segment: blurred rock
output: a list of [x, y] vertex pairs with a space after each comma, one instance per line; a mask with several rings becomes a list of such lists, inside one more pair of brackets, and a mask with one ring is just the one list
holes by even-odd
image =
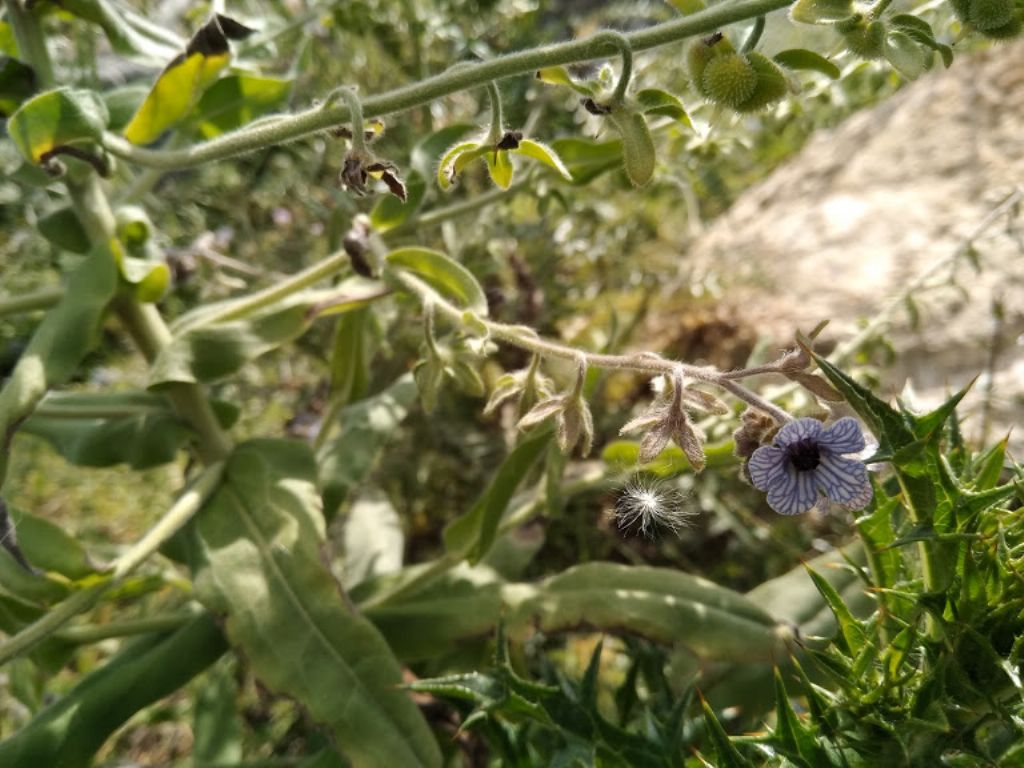
[[[877, 107], [855, 115], [834, 130], [817, 134], [797, 156], [748, 192], [695, 243], [687, 256], [696, 279], [713, 278], [726, 286], [725, 299], [739, 319], [786, 346], [796, 328], [807, 330], [825, 317], [833, 320], [824, 337], [842, 344], [894, 300], [916, 277], [963, 246], [965, 240], [1024, 179], [1024, 44], [994, 47], [982, 55], [959, 57], [950, 70], [936, 70]], [[909, 380], [921, 405], [932, 405], [979, 374], [984, 374], [967, 401], [967, 436], [995, 439], [1024, 413], [1024, 221], [1008, 210], [973, 242], [982, 268], [980, 274], [962, 257], [955, 271], [940, 272], [940, 281], [955, 275], [955, 283], [917, 294], [918, 323], [904, 307], [893, 313], [890, 334], [897, 358], [886, 374], [887, 394], [898, 393]], [[982, 404], [989, 380], [992, 388], [990, 429], [983, 430]], [[1015, 435], [1019, 459], [1024, 433]], [[1001, 306], [1001, 320], [992, 310]]]

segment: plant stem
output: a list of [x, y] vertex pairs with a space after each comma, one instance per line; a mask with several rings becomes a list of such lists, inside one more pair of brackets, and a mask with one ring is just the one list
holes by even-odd
[[94, 643], [108, 639], [125, 637], [156, 632], [165, 632], [179, 628], [196, 618], [195, 612], [159, 615], [133, 620], [115, 621], [103, 624], [87, 624], [65, 628], [56, 633], [56, 638], [62, 641], [81, 645]]
[[[621, 48], [606, 38], [597, 35], [590, 38], [569, 41], [508, 54], [489, 60], [451, 68], [442, 73], [363, 100], [362, 107], [365, 119], [406, 111], [460, 91], [479, 87], [488, 82], [533, 72], [542, 68], [592, 60], [621, 52]], [[326, 107], [319, 105], [270, 123], [250, 126], [190, 147], [174, 150], [153, 150], [135, 146], [122, 137], [107, 133], [103, 143], [110, 152], [138, 165], [170, 169], [184, 168], [239, 155], [272, 145], [292, 141], [353, 119], [348, 106], [339, 104]], [[713, 32], [729, 24], [763, 15], [791, 4], [791, 0], [736, 0], [719, 4], [705, 10], [623, 35], [633, 53], [680, 41], [693, 36]]]
[[765, 29], [765, 18], [763, 15], [757, 17], [741, 49], [742, 54], [754, 51]]
[[632, 75], [633, 61], [633, 48], [627, 36], [614, 30], [605, 30], [593, 36], [592, 41], [597, 42], [607, 42], [616, 47], [621, 57], [621, 71], [612, 95], [610, 106], [615, 107], [622, 105], [625, 99]]
[[64, 294], [64, 289], [60, 287], [52, 287], [25, 294], [8, 296], [0, 296], [0, 317], [19, 314], [48, 309], [58, 304]]
[[[565, 359], [597, 368], [627, 370], [654, 375], [674, 376], [680, 373], [693, 379], [720, 387], [750, 405], [767, 413], [780, 423], [791, 421], [792, 417], [786, 412], [714, 369], [669, 360], [650, 353], [618, 355], [587, 352], [539, 337], [531, 328], [504, 324], [480, 318], [492, 337], [544, 357]], [[461, 326], [464, 311], [447, 301], [415, 276], [395, 269], [387, 274], [426, 305], [430, 305], [435, 313], [440, 313], [456, 326]]]
[[24, 8], [20, 0], [5, 0], [7, 11], [7, 19], [11, 26], [19, 51], [20, 58], [31, 66], [35, 76], [36, 83], [40, 91], [52, 88], [56, 84], [50, 57], [46, 47], [45, 38], [39, 25], [28, 10]]
[[489, 81], [486, 86], [492, 116], [489, 130], [487, 138], [488, 143], [495, 146], [499, 143], [502, 137], [504, 129], [504, 123], [502, 103], [499, 89], [495, 81]]

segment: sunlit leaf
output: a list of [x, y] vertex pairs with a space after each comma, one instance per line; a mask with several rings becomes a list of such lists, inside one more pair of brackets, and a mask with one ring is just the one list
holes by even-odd
[[213, 611], [226, 617], [226, 633], [244, 654], [254, 674], [271, 689], [299, 701], [316, 721], [328, 725], [339, 747], [356, 766], [441, 766], [440, 751], [424, 719], [408, 695], [399, 689], [401, 669], [382, 637], [365, 618], [353, 612], [342, 598], [333, 576], [320, 557], [326, 539], [313, 457], [308, 447], [298, 442], [264, 440], [245, 443], [235, 449], [227, 463], [223, 483], [195, 518], [193, 566], [197, 596]]
[[787, 49], [776, 54], [771, 58], [779, 64], [790, 69], [815, 71], [834, 79], [840, 78], [840, 70], [836, 65], [826, 58], [812, 51], [805, 49]]
[[907, 34], [897, 31], [891, 31], [888, 36], [885, 43], [884, 52], [885, 57], [893, 67], [905, 77], [912, 80], [918, 77], [924, 72], [927, 61], [926, 55], [919, 45]]
[[568, 181], [572, 180], [571, 174], [562, 162], [553, 148], [539, 142], [528, 139], [521, 139], [517, 148], [512, 151], [539, 161], [555, 171]]
[[[514, 169], [511, 161], [509, 157], [509, 152], [502, 150], [488, 150], [483, 155], [485, 159], [490, 177], [495, 184], [503, 189], [507, 189], [511, 185]], [[462, 156], [463, 158], [468, 157], [469, 153]], [[456, 165], [457, 173], [459, 169], [457, 161]]]
[[217, 15], [210, 19], [190, 40], [184, 53], [172, 60], [160, 75], [147, 96], [123, 132], [124, 136], [134, 144], [148, 144], [154, 142], [167, 130], [173, 127], [190, 115], [201, 96], [227, 65], [230, 59], [229, 39], [242, 39], [251, 31], [229, 18]]
[[581, 95], [593, 97], [597, 94], [597, 89], [588, 84], [573, 77], [568, 68], [561, 65], [539, 69], [536, 74], [537, 79], [544, 83], [554, 85], [567, 86]]
[[[448, 190], [452, 185], [461, 168], [458, 163], [461, 159], [464, 164], [487, 151], [486, 147], [481, 147], [478, 141], [470, 141], [466, 142], [460, 142], [450, 147], [442, 157], [437, 167], [436, 176], [439, 187], [443, 190]], [[468, 159], [463, 160], [463, 156], [468, 156]]]
[[673, 94], [660, 89], [649, 88], [641, 90], [634, 96], [642, 114], [668, 117], [692, 129], [692, 123], [680, 99]]
[[421, 280], [447, 300], [453, 300], [462, 308], [470, 310], [479, 316], [484, 317], [488, 316], [488, 303], [483, 290], [472, 273], [462, 265], [441, 252], [425, 248], [410, 247], [394, 250], [387, 255], [386, 260], [390, 267], [406, 271]]
[[12, 114], [7, 123], [8, 134], [24, 157], [35, 164], [43, 161], [59, 148], [70, 145], [77, 146], [98, 142], [107, 124], [108, 116], [106, 105], [94, 92], [69, 88], [60, 88], [37, 95], [25, 102]]

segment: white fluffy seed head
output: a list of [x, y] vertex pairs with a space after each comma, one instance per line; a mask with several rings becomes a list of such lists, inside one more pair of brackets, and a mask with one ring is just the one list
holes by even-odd
[[682, 529], [689, 526], [693, 513], [684, 507], [685, 495], [672, 483], [656, 476], [639, 474], [631, 478], [624, 486], [615, 505], [615, 519], [620, 530], [637, 529], [643, 536], [652, 537], [658, 528], [665, 528], [679, 535]]

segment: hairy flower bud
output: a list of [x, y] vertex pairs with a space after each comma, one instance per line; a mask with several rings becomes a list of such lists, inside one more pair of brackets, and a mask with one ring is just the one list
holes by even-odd
[[714, 58], [708, 62], [702, 73], [702, 90], [710, 100], [737, 109], [753, 96], [758, 85], [758, 75], [745, 56], [736, 53]]

